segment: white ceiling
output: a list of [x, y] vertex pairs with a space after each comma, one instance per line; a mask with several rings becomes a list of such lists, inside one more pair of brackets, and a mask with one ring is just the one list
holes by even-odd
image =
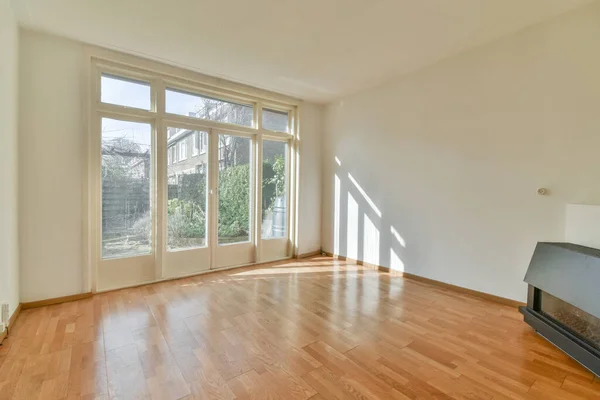
[[326, 102], [380, 83], [393, 77], [420, 69], [442, 59], [516, 31], [587, 3], [592, 0], [169, 0], [16, 0], [17, 15], [24, 26], [93, 44], [121, 50], [216, 76], [317, 102]]

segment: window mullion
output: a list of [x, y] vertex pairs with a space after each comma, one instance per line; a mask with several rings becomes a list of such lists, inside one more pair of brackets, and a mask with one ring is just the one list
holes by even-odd
[[151, 85], [153, 97], [154, 105], [154, 110], [159, 118], [163, 118], [165, 114], [165, 102], [166, 104], [165, 95], [165, 89], [164, 82], [160, 79], [153, 80]]

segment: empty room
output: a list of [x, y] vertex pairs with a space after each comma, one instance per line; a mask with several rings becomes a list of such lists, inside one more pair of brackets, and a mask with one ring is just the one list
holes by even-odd
[[0, 0], [0, 399], [309, 400], [435, 399], [439, 400], [600, 399], [600, 0], [171, 0]]

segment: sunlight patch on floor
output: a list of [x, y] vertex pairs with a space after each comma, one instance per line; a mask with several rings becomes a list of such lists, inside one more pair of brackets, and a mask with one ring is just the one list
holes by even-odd
[[284, 274], [303, 274], [325, 272], [354, 272], [362, 270], [362, 268], [358, 266], [319, 266], [321, 267], [313, 266], [311, 267], [296, 267], [277, 268], [277, 267], [258, 269], [249, 271], [245, 271], [231, 274], [230, 276], [242, 276]]

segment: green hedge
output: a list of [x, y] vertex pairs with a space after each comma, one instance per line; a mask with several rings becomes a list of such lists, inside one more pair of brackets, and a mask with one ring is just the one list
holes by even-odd
[[[202, 174], [184, 175], [178, 185], [169, 185], [169, 197], [176, 197], [168, 200], [169, 239], [171, 246], [190, 238], [206, 237], [206, 191], [206, 176]], [[249, 237], [250, 217], [250, 176], [249, 165], [237, 165], [225, 169], [219, 172], [219, 194], [218, 215], [219, 237]], [[273, 206], [277, 197], [281, 195], [285, 189], [285, 163], [281, 156], [272, 161], [264, 161], [263, 166], [263, 202], [262, 207], [263, 211], [270, 210]]]

